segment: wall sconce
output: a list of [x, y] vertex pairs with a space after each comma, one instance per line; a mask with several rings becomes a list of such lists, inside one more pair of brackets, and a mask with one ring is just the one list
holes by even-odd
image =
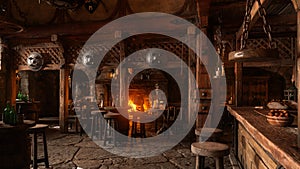
[[16, 79], [18, 82], [21, 78], [21, 77], [17, 71], [16, 73]]
[[68, 83], [70, 89], [72, 85], [72, 80], [70, 74], [68, 77]]
[[116, 74], [114, 69], [113, 69], [109, 72], [109, 76], [112, 80], [113, 77], [114, 79]]

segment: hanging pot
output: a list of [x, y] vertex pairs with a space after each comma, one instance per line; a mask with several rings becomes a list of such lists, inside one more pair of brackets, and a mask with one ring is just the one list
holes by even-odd
[[230, 52], [229, 55], [228, 59], [229, 61], [246, 62], [254, 62], [271, 61], [278, 60], [279, 58], [279, 53], [277, 49], [269, 49], [271, 48], [266, 49], [262, 48], [257, 48], [259, 49], [245, 49], [243, 50]]

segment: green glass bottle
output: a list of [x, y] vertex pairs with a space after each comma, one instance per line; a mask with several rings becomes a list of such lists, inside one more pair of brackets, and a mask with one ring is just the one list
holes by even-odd
[[9, 112], [9, 123], [8, 124], [12, 125], [16, 125], [17, 121], [17, 119], [16, 112], [14, 107], [11, 107], [10, 111]]
[[7, 101], [6, 106], [4, 109], [3, 115], [3, 119], [2, 119], [5, 124], [8, 124], [9, 122], [9, 113], [11, 109], [11, 106], [9, 101]]

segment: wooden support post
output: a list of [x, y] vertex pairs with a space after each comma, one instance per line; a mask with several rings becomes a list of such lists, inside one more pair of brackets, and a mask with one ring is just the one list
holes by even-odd
[[60, 87], [59, 91], [60, 95], [59, 102], [60, 103], [59, 106], [59, 123], [61, 132], [66, 132], [67, 130], [66, 121], [66, 117], [67, 119], [65, 112], [65, 89], [66, 73], [65, 69], [60, 69]]
[[297, 12], [297, 47], [296, 45], [297, 53], [297, 80], [296, 78], [297, 82], [296, 82], [298, 93], [297, 91], [298, 95], [298, 125], [298, 134], [297, 143], [299, 149], [300, 147], [300, 127], [299, 129], [300, 125], [300, 103], [299, 105], [300, 97], [300, 82], [299, 84], [300, 76], [300, 9], [298, 9]]
[[66, 123], [62, 126], [64, 126], [64, 132], [67, 132], [68, 130], [68, 126], [67, 121], [69, 114], [68, 108], [69, 104], [68, 106], [69, 100], [69, 83], [70, 69], [66, 69], [65, 71], [64, 82], [64, 91], [65, 95], [64, 100], [64, 120], [65, 118], [64, 123]]
[[243, 90], [242, 83], [242, 70], [243, 64], [240, 62], [235, 62], [234, 72], [235, 74], [235, 105], [238, 106], [242, 106], [242, 88]]
[[[17, 67], [16, 56], [16, 55], [14, 56], [10, 56], [9, 59], [10, 59], [8, 64], [10, 65], [8, 71], [10, 72], [9, 74], [10, 84], [7, 84], [9, 89], [9, 85], [10, 87], [10, 94], [8, 96], [10, 99], [11, 104], [14, 106], [16, 106], [17, 87], [16, 80], [16, 72], [15, 68]], [[10, 53], [8, 54], [11, 55], [13, 54], [9, 51], [5, 50]], [[7, 100], [9, 100], [8, 98]]]
[[297, 13], [297, 37], [296, 52], [297, 50], [296, 59], [296, 78], [297, 94], [298, 102], [298, 128], [297, 145], [299, 149], [300, 147], [300, 113], [300, 103], [299, 105], [300, 97], [300, 0], [291, 0], [295, 9], [295, 10]]
[[[11, 95], [10, 99], [11, 97], [10, 101], [13, 106], [16, 106], [16, 98], [17, 92], [16, 77], [16, 69], [15, 71], [14, 66], [11, 66], [10, 74], [11, 84], [11, 94], [9, 95]], [[13, 58], [12, 56], [11, 58]]]
[[[192, 76], [196, 73], [195, 72], [191, 72], [194, 74], [192, 75], [188, 72], [195, 70], [191, 67], [192, 65], [191, 63], [193, 58], [195, 57], [193, 52], [192, 49], [189, 48], [188, 53], [188, 67], [191, 69], [186, 71], [188, 77], [188, 81], [187, 98], [190, 98], [186, 100], [188, 101], [187, 102], [188, 108], [187, 106], [188, 113], [187, 120], [189, 124], [193, 121], [195, 121], [196, 120], [191, 118], [194, 116], [191, 116], [191, 114], [193, 110], [191, 106], [190, 106], [193, 101], [196, 98], [193, 98], [193, 93], [195, 89], [191, 79], [195, 77], [190, 77]], [[196, 29], [193, 27], [189, 27], [187, 31], [188, 39], [188, 43], [191, 44], [196, 50], [196, 41], [197, 43], [196, 34]]]
[[[129, 88], [127, 85], [128, 81], [127, 82], [127, 77], [126, 73], [128, 71], [121, 66], [123, 65], [119, 65], [119, 70], [117, 70], [116, 69], [116, 74], [117, 72], [118, 71], [119, 81], [119, 96], [112, 96], [115, 97], [119, 97], [119, 102], [121, 103], [116, 103], [120, 105], [118, 106], [124, 107], [128, 106]], [[120, 45], [119, 62], [121, 63], [125, 57], [125, 46], [124, 42], [120, 42], [119, 45]], [[123, 32], [119, 31], [116, 31], [115, 34], [115, 38], [117, 39], [121, 39], [122, 37]], [[128, 87], [128, 89], [126, 88]]]

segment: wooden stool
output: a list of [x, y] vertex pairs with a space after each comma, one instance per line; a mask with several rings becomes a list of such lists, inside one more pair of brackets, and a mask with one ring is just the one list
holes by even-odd
[[[213, 141], [217, 141], [217, 139], [223, 135], [223, 130], [216, 128], [196, 128], [195, 130], [195, 134], [197, 137], [197, 141], [204, 141], [202, 140], [207, 141], [205, 140]], [[201, 133], [201, 137], [200, 139], [200, 135]]]
[[194, 142], [193, 144], [192, 142], [191, 149], [192, 153], [196, 155], [196, 169], [204, 169], [205, 159], [205, 157], [212, 157], [215, 159], [216, 165], [216, 169], [223, 169], [224, 167], [223, 161], [223, 157], [229, 155], [229, 146], [225, 144], [214, 142]]
[[[29, 133], [29, 134], [33, 134], [33, 169], [37, 169], [38, 168], [37, 164], [43, 162], [45, 163], [46, 168], [49, 168], [49, 164], [48, 155], [46, 139], [46, 134], [45, 132], [48, 127], [48, 125], [44, 124], [36, 124], [36, 125], [28, 129]], [[37, 142], [38, 134], [42, 134], [43, 139], [44, 157], [44, 158], [40, 159], [36, 158], [38, 157], [38, 146], [37, 148], [38, 143]]]
[[[133, 121], [132, 122], [132, 137], [138, 137], [138, 136], [142, 138], [146, 138], [146, 136], [145, 123], [141, 123]], [[138, 123], [139, 125], [139, 129], [140, 129], [138, 132]]]
[[98, 130], [98, 139], [102, 140], [102, 135], [105, 122], [102, 116], [107, 113], [105, 110], [93, 110], [95, 111], [91, 111], [92, 121], [92, 123], [91, 136], [93, 140], [94, 136]]
[[75, 128], [75, 133], [78, 133], [78, 126], [79, 124], [78, 115], [68, 115], [67, 121], [68, 125], [69, 128], [69, 125], [72, 130], [72, 124], [74, 124]]
[[119, 113], [115, 113], [109, 112], [105, 114], [104, 115], [104, 119], [105, 119], [107, 124], [105, 124], [104, 133], [104, 146], [106, 146], [106, 142], [108, 141], [112, 141], [115, 146], [116, 139], [115, 138], [115, 130], [119, 129], [118, 128], [118, 123], [117, 119], [120, 115]]

